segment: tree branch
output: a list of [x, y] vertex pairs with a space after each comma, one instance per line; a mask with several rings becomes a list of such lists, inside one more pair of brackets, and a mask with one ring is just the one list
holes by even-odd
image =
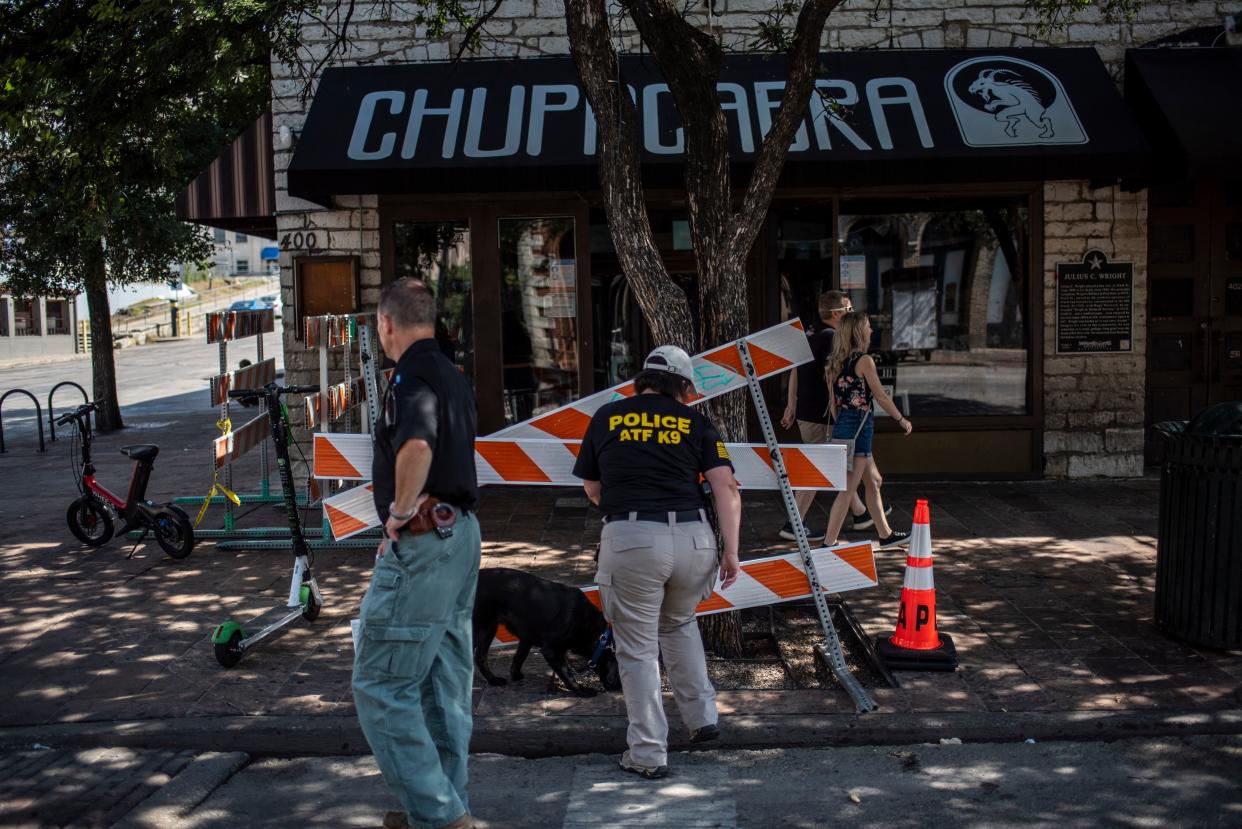
[[565, 0], [565, 14], [572, 55], [597, 124], [598, 171], [606, 205], [610, 232], [620, 264], [655, 339], [661, 343], [673, 343], [693, 351], [695, 346], [692, 322], [685, 294], [669, 277], [650, 225], [642, 180], [636, 109], [620, 74], [619, 58], [611, 39], [611, 28], [604, 0]]
[[505, 0], [495, 0], [491, 8], [475, 21], [466, 29], [462, 43], [454, 58], [454, 62], [460, 61], [464, 54], [480, 33], [484, 27], [500, 8]]
[[730, 247], [733, 256], [744, 257], [749, 251], [765, 219], [791, 143], [803, 119], [815, 82], [820, 40], [828, 16], [842, 0], [807, 0], [799, 14], [791, 47], [788, 51], [789, 73], [782, 102], [774, 119], [772, 127], [761, 146], [739, 211], [736, 217]]

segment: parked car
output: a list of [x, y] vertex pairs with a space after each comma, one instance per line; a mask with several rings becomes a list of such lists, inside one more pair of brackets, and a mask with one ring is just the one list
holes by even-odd
[[239, 300], [235, 301], [229, 306], [228, 311], [249, 311], [264, 310], [271, 307], [260, 299], [250, 299], [248, 300]]
[[195, 298], [198, 295], [196, 291], [182, 283], [170, 288], [168, 291], [158, 295], [159, 299], [170, 301], [176, 301], [180, 302]]
[[275, 319], [282, 319], [283, 303], [279, 294], [271, 294], [260, 297], [259, 301], [266, 303], [267, 307], [271, 307], [274, 311], [274, 315]]

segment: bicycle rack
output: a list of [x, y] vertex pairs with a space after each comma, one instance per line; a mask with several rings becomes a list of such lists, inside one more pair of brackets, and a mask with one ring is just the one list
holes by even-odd
[[50, 434], [50, 441], [54, 443], [57, 439], [56, 437], [55, 422], [53, 408], [53, 396], [58, 389], [65, 386], [73, 386], [82, 394], [84, 402], [89, 404], [90, 400], [88, 394], [82, 386], [72, 381], [63, 381], [53, 386], [48, 394], [47, 401], [47, 415]]
[[24, 389], [12, 389], [0, 396], [0, 454], [6, 451], [4, 442], [2, 412], [4, 401], [13, 394], [22, 394], [30, 398], [36, 409], [36, 422], [38, 427], [39, 441], [39, 452], [46, 452], [42, 416], [42, 409], [35, 395]]

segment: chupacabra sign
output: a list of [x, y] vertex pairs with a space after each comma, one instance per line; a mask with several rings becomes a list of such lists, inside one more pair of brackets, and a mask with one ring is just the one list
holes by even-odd
[[1063, 84], [1057, 76], [1033, 62], [1009, 56], [983, 56], [964, 61], [955, 66], [945, 78], [945, 87], [963, 142], [972, 147], [1073, 144], [1084, 144], [1089, 140]]
[[[1099, 160], [1144, 158], [1148, 150], [1096, 52], [1088, 47], [988, 51], [940, 50], [821, 53], [816, 82], [788, 151], [789, 170], [803, 183], [813, 180], [817, 164], [834, 183], [936, 180], [971, 181], [989, 177], [987, 163], [998, 163], [1028, 179], [1122, 175]], [[571, 58], [545, 58], [333, 68], [325, 71], [288, 170], [289, 194], [316, 197], [335, 194], [482, 191], [510, 189], [566, 190], [597, 185], [598, 125]], [[789, 67], [784, 56], [735, 54], [725, 57], [716, 87], [728, 134], [731, 161], [742, 166], [755, 159], [784, 99]], [[636, 132], [646, 177], [681, 183], [686, 141], [680, 117], [667, 82], [649, 57], [629, 54], [620, 58], [620, 76], [635, 107]]]

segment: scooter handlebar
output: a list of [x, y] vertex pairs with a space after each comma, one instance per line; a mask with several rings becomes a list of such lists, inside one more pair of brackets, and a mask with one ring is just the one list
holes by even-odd
[[56, 425], [64, 425], [76, 419], [89, 415], [90, 412], [98, 411], [98, 404], [91, 402], [77, 407], [77, 408], [58, 417], [55, 421]]
[[272, 391], [278, 395], [287, 394], [307, 394], [318, 393], [321, 388], [317, 385], [307, 385], [280, 387], [273, 385], [267, 387], [255, 389], [240, 389], [228, 391], [228, 397], [235, 399], [252, 399], [263, 396]]

